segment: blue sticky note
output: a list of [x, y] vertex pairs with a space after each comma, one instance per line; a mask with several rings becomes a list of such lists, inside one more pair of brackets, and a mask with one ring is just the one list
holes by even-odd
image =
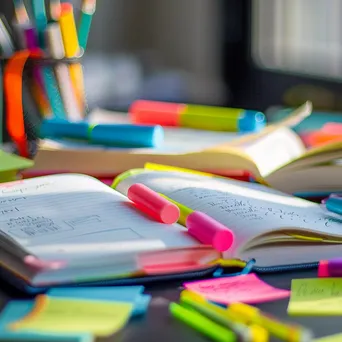
[[64, 287], [52, 288], [48, 290], [47, 295], [53, 297], [68, 297], [85, 299], [86, 298], [96, 300], [117, 300], [131, 302], [133, 301], [135, 297], [140, 296], [144, 290], [144, 286], [121, 286], [119, 287]]
[[134, 308], [132, 314], [133, 318], [135, 316], [139, 316], [144, 315], [147, 311], [151, 300], [151, 296], [149, 295], [140, 295], [136, 300], [134, 304]]
[[14, 341], [18, 342], [22, 341], [41, 342], [93, 342], [94, 340], [93, 336], [89, 334], [67, 334], [51, 333], [33, 332], [12, 331], [7, 329], [8, 325], [17, 321], [21, 319], [31, 312], [35, 304], [33, 300], [20, 300], [18, 301], [12, 301], [8, 303], [2, 312], [0, 316], [0, 341]]
[[132, 316], [136, 316], [141, 315], [145, 313], [148, 307], [151, 297], [148, 295], [143, 295], [144, 286], [128, 286], [126, 287], [85, 287], [53, 288], [48, 291], [47, 295], [51, 297], [78, 298], [78, 299], [97, 300], [110, 301], [127, 302], [132, 303], [134, 306], [132, 313]]

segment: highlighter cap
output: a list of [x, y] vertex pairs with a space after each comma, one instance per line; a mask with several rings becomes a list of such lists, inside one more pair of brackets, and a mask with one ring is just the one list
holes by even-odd
[[185, 105], [181, 104], [161, 102], [144, 100], [138, 100], [133, 103], [130, 107], [128, 112], [132, 123], [139, 124], [159, 125], [164, 126], [179, 126], [181, 112], [184, 111]]
[[258, 132], [265, 128], [266, 124], [266, 119], [265, 115], [261, 112], [252, 110], [244, 110], [241, 114], [238, 120], [238, 126], [239, 132]]

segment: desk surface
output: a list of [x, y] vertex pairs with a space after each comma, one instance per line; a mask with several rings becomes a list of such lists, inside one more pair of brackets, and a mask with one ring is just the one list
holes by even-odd
[[[179, 293], [181, 289], [180, 284], [178, 283], [165, 286], [156, 286], [147, 288], [145, 292], [152, 294], [153, 298], [150, 307], [146, 316], [132, 321], [125, 329], [113, 337], [105, 339], [97, 340], [103, 342], [173, 342], [177, 341], [192, 342], [204, 342], [208, 340], [197, 333], [195, 331], [169, 316], [168, 311], [168, 305], [170, 301], [177, 301], [179, 297]], [[275, 315], [279, 318], [292, 322], [296, 322], [310, 328], [314, 331], [316, 337], [320, 337], [342, 332], [341, 321], [341, 317], [304, 317], [292, 318], [288, 317], [286, 312], [288, 299], [257, 305], [264, 311]], [[270, 284], [279, 288], [290, 289], [291, 279], [296, 278], [307, 278], [316, 277], [316, 272], [287, 273], [274, 275], [261, 276], [261, 278]], [[11, 298], [17, 298], [22, 295], [15, 293], [10, 289], [2, 286], [0, 294], [1, 301], [3, 305]]]

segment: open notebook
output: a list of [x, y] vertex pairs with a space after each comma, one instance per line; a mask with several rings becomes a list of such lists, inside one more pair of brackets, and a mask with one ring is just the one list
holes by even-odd
[[225, 258], [239, 258], [245, 260], [255, 258], [257, 267], [266, 267], [313, 262], [340, 256], [342, 252], [342, 217], [328, 211], [318, 204], [301, 199], [258, 184], [248, 183], [216, 177], [211, 177], [183, 172], [155, 171], [144, 169], [123, 173], [114, 184], [115, 188], [122, 193], [126, 195], [129, 186], [135, 183], [141, 183], [194, 210], [199, 210], [211, 216], [235, 232], [235, 240], [231, 249], [223, 254]]
[[[140, 272], [155, 268], [158, 260], [158, 267], [166, 272], [174, 272], [206, 268], [207, 263], [218, 259], [220, 255], [210, 248], [204, 247], [186, 233], [183, 227], [177, 224], [172, 226], [156, 222], [139, 212], [126, 197], [95, 179], [84, 175], [67, 174], [49, 176], [8, 183], [0, 184], [0, 228], [1, 232], [0, 245], [0, 262], [3, 267], [34, 286], [44, 286], [63, 283], [88, 282], [135, 275]], [[37, 264], [24, 262], [29, 254], [38, 260]], [[178, 262], [178, 268], [171, 267]]]

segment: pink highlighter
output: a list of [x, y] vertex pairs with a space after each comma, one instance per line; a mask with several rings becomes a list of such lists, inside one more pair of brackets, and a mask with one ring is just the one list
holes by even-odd
[[178, 207], [151, 189], [144, 185], [137, 182], [128, 189], [127, 197], [136, 205], [138, 209], [144, 212], [155, 219], [163, 223], [168, 224], [172, 224], [177, 222], [180, 215], [180, 211]]
[[188, 233], [203, 244], [210, 245], [218, 251], [222, 252], [226, 251], [232, 246], [234, 239], [234, 233], [224, 225], [202, 212], [198, 211], [194, 211], [175, 201], [163, 195], [161, 195], [142, 184], [138, 183], [131, 186], [128, 190], [127, 196], [137, 207], [139, 209], [160, 221], [164, 223], [172, 224], [178, 221], [188, 229]]

